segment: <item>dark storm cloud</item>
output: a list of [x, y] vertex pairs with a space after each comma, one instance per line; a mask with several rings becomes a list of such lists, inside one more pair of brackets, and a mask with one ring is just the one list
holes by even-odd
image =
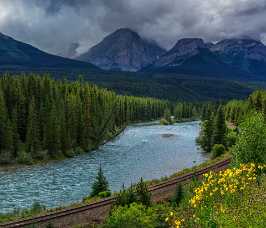
[[169, 48], [175, 43], [177, 39], [184, 37], [201, 37], [208, 41], [216, 41], [227, 37], [248, 36], [266, 41], [266, 0], [178, 0], [0, 0], [0, 31], [20, 40], [34, 45], [48, 52], [65, 55], [71, 55], [68, 53], [74, 53], [78, 42], [78, 47], [77, 51], [81, 53], [99, 41], [106, 35], [121, 27], [128, 27], [138, 32], [147, 39], [152, 39], [158, 42], [163, 47]]

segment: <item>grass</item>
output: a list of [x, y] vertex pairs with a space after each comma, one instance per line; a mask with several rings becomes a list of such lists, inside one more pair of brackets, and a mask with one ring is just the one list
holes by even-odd
[[[173, 227], [246, 227], [256, 227], [261, 228], [266, 227], [266, 196], [265, 192], [266, 188], [266, 175], [257, 176], [257, 171], [252, 171], [250, 165], [246, 166], [242, 166], [245, 168], [230, 169], [219, 174], [211, 174], [212, 178], [206, 177], [203, 182], [192, 182], [184, 187], [184, 197], [180, 204], [180, 206], [175, 208], [173, 213], [168, 217], [169, 223], [173, 224], [175, 223], [180, 225]], [[228, 191], [222, 191], [228, 187]], [[252, 177], [256, 177], [255, 181]], [[233, 185], [237, 185], [234, 189]]]

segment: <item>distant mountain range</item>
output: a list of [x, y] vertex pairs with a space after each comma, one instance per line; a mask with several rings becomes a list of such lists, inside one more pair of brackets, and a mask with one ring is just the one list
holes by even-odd
[[[83, 75], [84, 79], [101, 86], [109, 88], [119, 93], [140, 96], [149, 96], [172, 100], [214, 100], [238, 98], [246, 97], [254, 88], [266, 86], [266, 46], [259, 41], [245, 38], [224, 40], [217, 43], [206, 43], [200, 38], [188, 38], [177, 41], [173, 48], [167, 51], [158, 46], [155, 42], [144, 39], [135, 32], [128, 29], [120, 29], [107, 37], [101, 42], [76, 59], [69, 59], [50, 54], [0, 33], [0, 72], [48, 72], [55, 78], [67, 78], [71, 80], [76, 80], [79, 74]], [[67, 52], [75, 57], [77, 44], [73, 43]], [[236, 82], [241, 80], [249, 82]], [[259, 84], [253, 82], [259, 80]]]
[[217, 43], [205, 43], [201, 38], [187, 38], [178, 40], [174, 47], [167, 51], [158, 46], [155, 42], [149, 41], [140, 37], [137, 33], [129, 29], [120, 29], [106, 37], [99, 43], [77, 58], [79, 60], [89, 62], [94, 64], [100, 68], [107, 70], [136, 71], [155, 73], [158, 72], [195, 75], [213, 77], [213, 78], [240, 79], [255, 80], [259, 79], [266, 80], [266, 47], [262, 42], [248, 38], [239, 38], [223, 40]]
[[76, 58], [79, 60], [88, 62], [92, 63], [101, 68], [105, 70], [137, 71], [150, 64], [157, 60], [160, 56], [166, 52], [166, 51], [157, 45], [154, 41], [150, 41], [142, 38], [135, 32], [129, 29], [125, 28], [126, 29], [120, 29], [111, 34], [106, 37], [98, 44], [94, 46], [87, 52]]
[[49, 54], [36, 48], [32, 46], [16, 40], [10, 37], [0, 33], [0, 70], [8, 70], [12, 71], [27, 70], [59, 70], [57, 69], [70, 70], [77, 69], [85, 71], [100, 71], [97, 67], [92, 64], [70, 59], [65, 58], [54, 55]]
[[[189, 75], [219, 79], [236, 79], [252, 81], [257, 80], [262, 80], [266, 81], [266, 47], [262, 42], [248, 38], [230, 39], [226, 39], [216, 43], [207, 43], [199, 38], [187, 38], [178, 40], [174, 47], [167, 51], [162, 48], [153, 41], [145, 39], [140, 36], [135, 32], [126, 28], [122, 28], [105, 37], [102, 41], [75, 59], [70, 59], [52, 55], [0, 33], [0, 70], [40, 70], [56, 70], [60, 69], [65, 71], [74, 70], [80, 70], [86, 72], [99, 72], [100, 69], [110, 71], [131, 71], [151, 74], [162, 73], [168, 73], [180, 75]], [[78, 44], [74, 43], [68, 51], [72, 56], [76, 55], [75, 50]]]
[[223, 40], [215, 44], [205, 43], [202, 39], [195, 38], [185, 39], [179, 40], [173, 48], [163, 55], [155, 62], [142, 71], [161, 72], [170, 72], [186, 74], [210, 76], [217, 78], [223, 78], [230, 79], [239, 78], [251, 80], [254, 79], [262, 79], [266, 80], [266, 46], [259, 41], [245, 38], [237, 39], [229, 39]]

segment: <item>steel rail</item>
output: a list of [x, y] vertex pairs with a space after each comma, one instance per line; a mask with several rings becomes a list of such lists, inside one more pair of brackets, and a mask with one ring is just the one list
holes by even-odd
[[[67, 208], [60, 211], [56, 211], [45, 215], [41, 215], [36, 217], [23, 219], [22, 220], [14, 221], [2, 224], [0, 224], [0, 227], [11, 228], [28, 226], [44, 222], [48, 222], [51, 220], [62, 217], [70, 215], [75, 214], [89, 210], [93, 210], [96, 208], [103, 207], [107, 205], [111, 205], [115, 203], [117, 197], [109, 197], [97, 202], [72, 208]], [[221, 161], [214, 164], [193, 172], [179, 176], [171, 178], [161, 183], [159, 183], [149, 187], [149, 191], [152, 193], [160, 189], [166, 188], [192, 179], [195, 177], [199, 177], [203, 174], [209, 171], [215, 171], [226, 168], [230, 162], [230, 158], [225, 160]]]

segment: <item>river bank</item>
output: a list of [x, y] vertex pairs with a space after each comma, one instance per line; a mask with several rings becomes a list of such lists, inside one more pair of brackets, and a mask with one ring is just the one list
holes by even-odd
[[[59, 207], [52, 209], [48, 209], [42, 208], [40, 205], [38, 208], [38, 205], [29, 209], [21, 211], [17, 211], [13, 213], [1, 215], [0, 213], [0, 223], [4, 223], [21, 219], [25, 219], [30, 218], [37, 216], [44, 216], [53, 213], [61, 212], [65, 210], [75, 209], [76, 208], [85, 206], [89, 204], [100, 202], [103, 199], [95, 197], [90, 199], [90, 201], [84, 201], [79, 203], [75, 203], [71, 205], [64, 207]], [[211, 166], [219, 163], [220, 162], [230, 159], [232, 157], [228, 154], [225, 154], [221, 156], [214, 159], [209, 160], [199, 165], [195, 166], [194, 167], [185, 169], [177, 173], [172, 174], [171, 176], [162, 178], [155, 180], [150, 180], [146, 181], [146, 182], [151, 190], [152, 189], [159, 184], [166, 183], [166, 182], [174, 179], [175, 178], [180, 177], [183, 175], [194, 172], [195, 173], [207, 167], [211, 167]], [[113, 192], [111, 196], [115, 197], [117, 193]]]
[[[142, 176], [145, 180], [156, 179], [170, 175], [185, 168], [191, 167], [207, 160], [208, 158], [196, 144], [195, 140], [198, 135], [200, 129], [199, 122], [190, 122], [166, 126], [157, 125], [147, 126], [129, 126], [116, 138], [101, 146], [98, 150], [92, 151], [73, 158], [67, 159], [57, 162], [30, 167], [23, 167], [20, 169], [7, 172], [0, 171], [0, 191], [1, 213], [7, 213], [12, 211], [16, 208], [29, 208], [34, 202], [38, 202], [49, 208], [67, 205], [77, 202], [88, 196], [100, 163], [109, 182], [112, 191], [119, 191], [122, 185], [128, 186], [132, 183], [136, 183]], [[164, 137], [165, 134], [171, 134], [171, 137]]]
[[90, 150], [86, 151], [80, 150], [79, 148], [79, 151], [73, 153], [73, 156], [61, 156], [54, 159], [50, 159], [39, 161], [41, 160], [35, 161], [34, 160], [32, 164], [22, 164], [18, 163], [8, 164], [1, 164], [0, 167], [0, 173], [1, 171], [5, 172], [18, 170], [22, 168], [28, 167], [32, 167], [36, 166], [45, 165], [62, 161], [66, 159], [71, 158], [82, 155], [83, 154], [88, 153], [113, 140], [122, 133], [126, 128], [126, 126], [123, 126], [123, 127], [115, 129], [114, 132], [110, 133], [106, 140], [103, 141], [99, 146], [95, 148], [91, 148]]

